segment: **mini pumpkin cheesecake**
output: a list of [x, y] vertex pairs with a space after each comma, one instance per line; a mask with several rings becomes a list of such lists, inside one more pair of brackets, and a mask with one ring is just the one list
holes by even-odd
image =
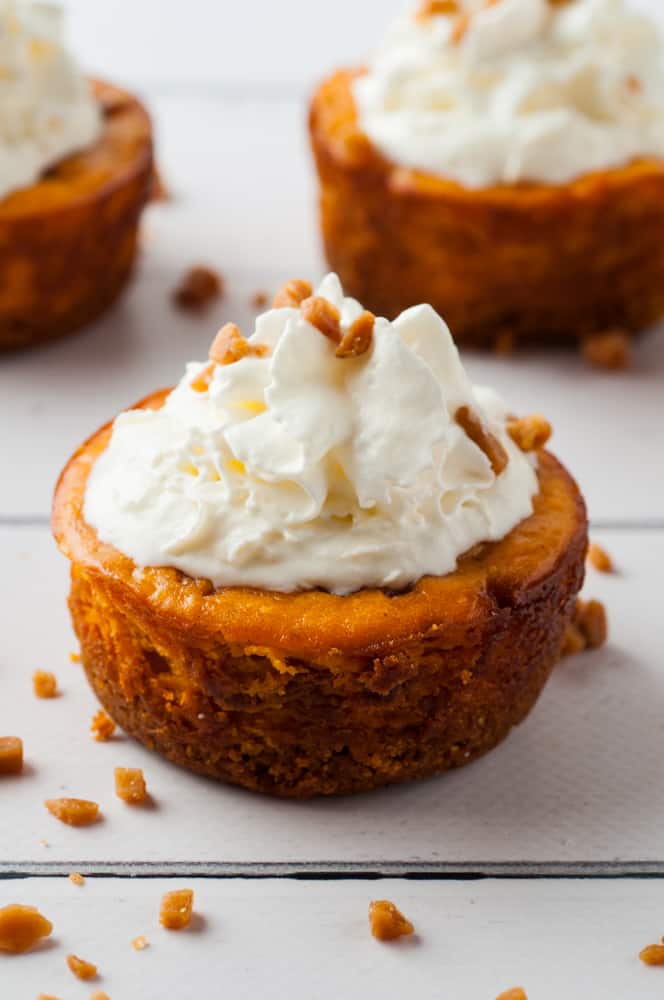
[[544, 447], [551, 429], [543, 418], [514, 419], [493, 391], [471, 386], [446, 325], [428, 305], [410, 309], [392, 323], [365, 311], [330, 274], [314, 294], [307, 282], [289, 282], [247, 340], [231, 323], [215, 339], [207, 362], [191, 364], [175, 390], [154, 393], [93, 435], [68, 461], [54, 494], [53, 527], [58, 544], [73, 565], [70, 607], [87, 676], [105, 709], [125, 730], [178, 765], [261, 792], [290, 797], [351, 793], [435, 774], [471, 762], [497, 745], [530, 712], [559, 656], [584, 574], [588, 527], [583, 499], [569, 474]]
[[5, 131], [0, 130], [0, 267], [4, 276], [0, 293], [0, 349], [20, 347], [69, 333], [93, 320], [111, 305], [128, 281], [136, 256], [139, 219], [150, 197], [153, 173], [152, 128], [146, 111], [132, 95], [109, 83], [85, 81], [63, 46], [59, 10], [55, 6], [27, 3], [6, 4], [0, 17], [3, 35], [3, 50], [0, 61], [4, 81], [0, 102]]
[[383, 49], [363, 69], [341, 70], [323, 82], [313, 97], [310, 113], [311, 138], [320, 180], [321, 229], [328, 260], [347, 288], [373, 310], [391, 317], [417, 302], [428, 301], [446, 317], [459, 343], [483, 347], [512, 343], [574, 343], [613, 328], [636, 333], [664, 316], [664, 80], [661, 37], [648, 19], [629, 12], [622, 0], [495, 0], [423, 3], [396, 23]]

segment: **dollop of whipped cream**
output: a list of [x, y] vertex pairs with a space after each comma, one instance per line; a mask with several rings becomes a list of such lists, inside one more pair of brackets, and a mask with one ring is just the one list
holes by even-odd
[[17, 0], [0, 0], [0, 197], [34, 183], [45, 170], [63, 158], [93, 143], [101, 131], [101, 116], [88, 84], [64, 45], [62, 9], [55, 5]]
[[[443, 575], [455, 569], [459, 556], [479, 542], [501, 539], [530, 513], [538, 485], [534, 460], [519, 450], [507, 432], [505, 407], [492, 391], [471, 386], [447, 326], [430, 306], [422, 305], [406, 311], [393, 322], [377, 318], [369, 350], [357, 357], [338, 358], [334, 343], [308, 322], [299, 308], [275, 308], [260, 316], [248, 343], [254, 350], [230, 364], [192, 364], [159, 411], [131, 410], [116, 417], [110, 442], [93, 467], [86, 490], [83, 515], [101, 539], [132, 558], [138, 566], [175, 566], [189, 576], [209, 579], [217, 587], [243, 585], [286, 592], [320, 587], [340, 595], [369, 587], [402, 588], [428, 574]], [[468, 407], [505, 450], [506, 467], [497, 475], [485, 453], [454, 419], [460, 407]], [[344, 295], [337, 276], [328, 275], [315, 293], [340, 311], [342, 333], [361, 315], [362, 306]]]
[[641, 157], [664, 158], [664, 43], [652, 19], [632, 12], [624, 0], [571, 0], [557, 4], [547, 0], [466, 0], [457, 4], [457, 13], [403, 16], [394, 24], [385, 45], [353, 87], [360, 125], [376, 147], [393, 162], [454, 180], [471, 189], [518, 182], [565, 183], [592, 171], [621, 166]]

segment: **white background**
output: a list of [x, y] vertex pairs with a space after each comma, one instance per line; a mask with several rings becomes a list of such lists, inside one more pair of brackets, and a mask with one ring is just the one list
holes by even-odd
[[[41, 990], [65, 999], [90, 995], [65, 969], [64, 954], [73, 950], [98, 963], [111, 1000], [187, 999], [196, 996], [327, 998], [371, 996], [490, 1000], [509, 985], [524, 984], [532, 1000], [648, 1000], [664, 994], [664, 970], [642, 968], [636, 952], [664, 934], [664, 886], [660, 880], [574, 879], [579, 873], [663, 873], [664, 637], [659, 623], [664, 552], [664, 335], [649, 336], [638, 345], [634, 370], [616, 377], [589, 372], [573, 357], [550, 353], [507, 361], [471, 355], [465, 359], [475, 378], [496, 385], [519, 411], [542, 409], [556, 426], [555, 447], [583, 484], [597, 536], [612, 553], [621, 572], [613, 578], [590, 572], [586, 591], [607, 601], [613, 636], [605, 650], [562, 664], [530, 719], [496, 752], [464, 772], [420, 785], [334, 802], [291, 804], [262, 799], [182, 774], [120, 735], [108, 745], [92, 744], [86, 731], [95, 701], [67, 653], [75, 648], [66, 613], [66, 566], [55, 550], [46, 525], [53, 481], [72, 448], [101, 422], [151, 389], [177, 380], [185, 359], [204, 356], [216, 327], [227, 318], [251, 324], [250, 296], [258, 289], [274, 290], [288, 276], [317, 277], [323, 270], [316, 231], [315, 188], [305, 137], [306, 97], [315, 81], [336, 65], [356, 62], [371, 46], [401, 0], [232, 4], [224, 0], [71, 0], [69, 33], [87, 69], [139, 90], [155, 115], [160, 165], [174, 201], [148, 210], [139, 275], [123, 301], [91, 330], [62, 343], [0, 359], [0, 552], [4, 583], [0, 614], [0, 734], [15, 732], [26, 741], [26, 775], [0, 783], [0, 906], [13, 900], [38, 904], [56, 925], [54, 942], [21, 959], [0, 958], [0, 1000], [33, 1000]], [[227, 280], [227, 298], [201, 319], [174, 312], [168, 297], [181, 272], [200, 259], [222, 269]], [[177, 876], [177, 885], [196, 884], [198, 920], [192, 932], [178, 938], [157, 929], [155, 916], [163, 881], [129, 874]], [[418, 939], [402, 947], [381, 947], [366, 935], [366, 903], [386, 895], [400, 904], [417, 925]], [[62, 793], [98, 799], [104, 820], [88, 831], [64, 828], [45, 813], [41, 800]], [[117, 764], [143, 766], [154, 799], [150, 809], [131, 810], [112, 796], [112, 768]], [[35, 702], [29, 678], [37, 667], [56, 671], [63, 694], [55, 702]], [[222, 879], [220, 875], [286, 875], [293, 872], [364, 875], [352, 881]], [[524, 881], [441, 879], [461, 872], [530, 874]], [[416, 871], [438, 874], [430, 881], [369, 881], [366, 876]], [[60, 874], [75, 869], [106, 874], [77, 889]], [[135, 954], [128, 943], [138, 933], [148, 934], [152, 948]]]

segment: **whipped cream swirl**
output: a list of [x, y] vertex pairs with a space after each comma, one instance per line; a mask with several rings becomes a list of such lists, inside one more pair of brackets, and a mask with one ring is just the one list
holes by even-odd
[[572, 0], [558, 5], [545, 0], [467, 0], [458, 4], [459, 13], [426, 17], [408, 16], [398, 19], [384, 46], [353, 86], [361, 127], [383, 154], [398, 164], [452, 179], [471, 189], [520, 182], [565, 183], [589, 172], [625, 165], [641, 157], [664, 158], [664, 43], [652, 19], [633, 12], [624, 0]]
[[63, 158], [93, 143], [101, 131], [101, 116], [88, 84], [65, 47], [62, 35], [62, 13], [58, 6], [24, 0], [0, 0], [0, 197], [34, 183], [45, 170]]
[[[334, 344], [309, 323], [298, 308], [274, 308], [258, 318], [250, 344], [270, 348], [215, 367], [206, 392], [194, 388], [210, 365], [189, 363], [185, 376], [158, 411], [131, 410], [116, 417], [110, 442], [91, 470], [83, 513], [100, 538], [132, 558], [140, 567], [172, 565], [190, 576], [210, 579], [216, 587], [244, 585], [279, 591], [321, 588], [340, 594], [371, 587], [402, 588], [428, 574], [443, 575], [455, 569], [459, 557], [478, 542], [501, 539], [530, 513], [538, 485], [533, 460], [520, 451], [506, 432], [506, 409], [492, 390], [472, 388], [447, 327], [430, 306], [409, 309], [394, 321], [376, 320], [371, 348], [358, 358], [337, 358]], [[453, 418], [462, 406], [469, 406], [503, 447], [509, 460], [501, 474]], [[344, 295], [337, 276], [329, 274], [316, 292], [340, 310], [342, 330], [356, 321], [363, 307]]]

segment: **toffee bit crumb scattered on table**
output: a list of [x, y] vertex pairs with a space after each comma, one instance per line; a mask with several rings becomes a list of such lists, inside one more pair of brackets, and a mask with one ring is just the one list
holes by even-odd
[[139, 804], [145, 802], [147, 797], [147, 791], [146, 784], [142, 770], [139, 768], [131, 768], [115, 767], [115, 790], [117, 797], [126, 803], [131, 804]]
[[99, 806], [96, 802], [72, 798], [59, 798], [44, 801], [46, 808], [53, 816], [65, 824], [78, 827], [89, 825], [97, 821], [99, 814]]
[[35, 696], [41, 699], [51, 699], [56, 697], [58, 692], [57, 687], [57, 680], [54, 674], [50, 672], [38, 670], [33, 673], [33, 688]]
[[301, 304], [302, 317], [322, 334], [335, 343], [339, 345], [342, 339], [341, 326], [341, 315], [338, 309], [326, 299], [320, 296], [314, 296], [304, 300]]
[[77, 872], [69, 874], [69, 879], [74, 885], [78, 886], [82, 886], [85, 884], [85, 880], [84, 876]]
[[251, 299], [251, 304], [255, 309], [259, 309], [263, 308], [268, 305], [269, 299], [269, 295], [264, 291], [259, 290], [254, 293]]
[[12, 775], [21, 773], [23, 768], [23, 744], [21, 738], [8, 736], [9, 737], [0, 737], [0, 775]]
[[96, 977], [98, 972], [97, 966], [73, 954], [69, 954], [66, 959], [67, 964], [69, 968], [76, 977], [82, 980], [87, 981]]
[[366, 353], [372, 345], [375, 322], [375, 317], [370, 311], [363, 311], [343, 335], [336, 351], [336, 357], [341, 359], [358, 357]]
[[570, 623], [566, 631], [561, 651], [561, 657], [566, 657], [576, 655], [584, 651], [587, 647], [585, 638], [577, 626]]
[[590, 543], [588, 551], [588, 561], [594, 569], [602, 573], [612, 573], [614, 570], [613, 562], [606, 550], [596, 543]]
[[10, 904], [0, 909], [0, 952], [16, 954], [21, 954], [29, 950], [36, 945], [38, 941], [51, 935], [53, 927], [52, 923], [39, 912], [35, 907], [17, 904]]
[[200, 265], [192, 268], [185, 274], [173, 294], [173, 299], [176, 305], [183, 309], [200, 310], [223, 295], [224, 283], [220, 274], [209, 267]]
[[192, 890], [185, 889], [168, 892], [162, 898], [160, 908], [160, 922], [162, 926], [170, 930], [180, 930], [185, 928], [190, 924], [193, 908], [194, 894]]
[[629, 335], [623, 331], [613, 330], [591, 336], [582, 341], [582, 353], [585, 360], [594, 367], [614, 371], [621, 371], [630, 368], [632, 363], [631, 350], [631, 341]]
[[518, 987], [507, 990], [498, 996], [497, 1000], [528, 1000], [526, 993], [521, 987]]
[[486, 429], [477, 414], [467, 406], [462, 406], [456, 411], [455, 420], [469, 438], [485, 455], [491, 464], [492, 470], [496, 476], [500, 475], [506, 467], [509, 461], [509, 457], [502, 444], [491, 432]]
[[585, 638], [588, 649], [595, 649], [601, 647], [606, 641], [608, 637], [608, 623], [605, 606], [597, 600], [582, 601], [578, 599], [575, 616], [575, 623]]
[[92, 720], [90, 728], [95, 741], [102, 742], [108, 741], [114, 733], [116, 728], [116, 724], [101, 708], [95, 715]]
[[37, 1000], [59, 1000], [59, 998], [49, 994], [44, 994], [42, 993], [38, 995]]
[[105, 993], [101, 991], [96, 991], [90, 996], [90, 1000], [110, 1000], [110, 997]]
[[170, 191], [164, 182], [160, 171], [157, 166], [154, 166], [151, 182], [150, 201], [155, 203], [164, 202], [168, 202], [172, 200], [172, 196]]
[[642, 962], [648, 965], [655, 966], [659, 966], [664, 965], [664, 944], [653, 944], [642, 949], [639, 955]]
[[600, 602], [595, 600], [585, 601], [581, 599], [577, 599], [572, 621], [568, 627], [561, 652], [562, 656], [574, 655], [588, 649], [598, 649], [608, 640], [608, 623], [605, 606]]
[[377, 939], [383, 941], [388, 941], [413, 934], [414, 930], [413, 924], [402, 914], [392, 902], [384, 900], [370, 902], [369, 909], [369, 922], [372, 935]]
[[50, 847], [50, 843], [46, 840], [42, 838], [43, 839], [40, 839], [39, 843], [42, 848], [46, 848]]
[[299, 308], [304, 301], [312, 296], [313, 290], [311, 283], [301, 279], [294, 279], [285, 283], [277, 293], [273, 301], [273, 308]]
[[507, 426], [508, 433], [512, 439], [523, 452], [527, 453], [540, 450], [546, 445], [552, 434], [551, 424], [540, 414], [536, 414], [525, 417], [509, 420]]
[[70, 652], [69, 658], [72, 663], [77, 664], [81, 663], [81, 657], [80, 653]]
[[495, 338], [493, 345], [493, 353], [499, 356], [510, 356], [514, 354], [517, 346], [517, 339], [514, 331], [504, 331]]
[[137, 951], [141, 951], [146, 949], [148, 947], [149, 943], [147, 939], [144, 935], [140, 935], [131, 940], [133, 941], [131, 943], [133, 949]]

